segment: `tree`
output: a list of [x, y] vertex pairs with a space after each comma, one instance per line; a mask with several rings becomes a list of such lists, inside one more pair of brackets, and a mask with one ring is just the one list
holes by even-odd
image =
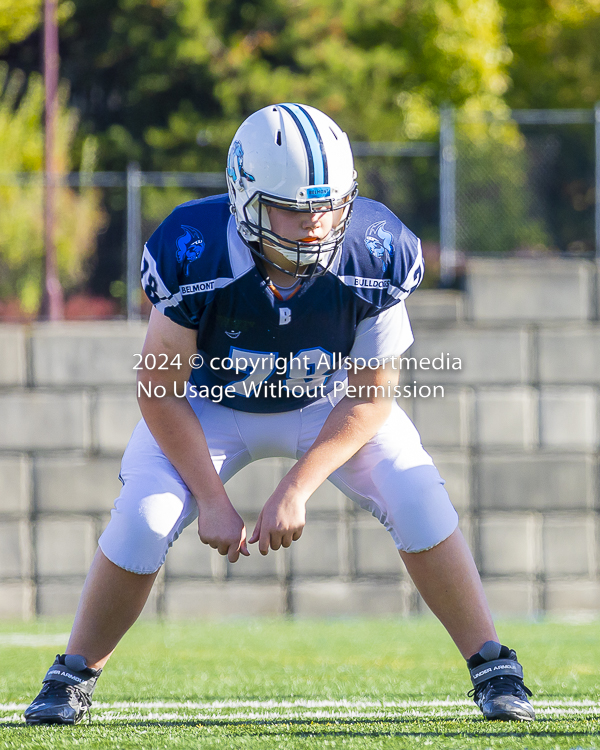
[[[207, 66], [216, 82], [213, 94], [221, 106], [223, 125], [209, 130], [210, 140], [226, 142], [232, 136], [231, 128], [250, 112], [275, 101], [307, 101], [334, 116], [354, 139], [370, 140], [436, 139], [439, 105], [447, 101], [468, 109], [498, 109], [509, 81], [504, 70], [510, 54], [503, 42], [500, 10], [496, 0], [386, 0], [346, 0], [342, 2], [267, 0], [240, 4], [232, 0], [213, 4], [184, 0], [177, 16], [186, 39], [178, 48], [178, 60]], [[210, 9], [210, 24], [200, 16]], [[174, 115], [170, 129], [181, 119]]]
[[[287, 0], [143, 0], [78, 0], [71, 18], [61, 26], [62, 74], [71, 82], [72, 101], [80, 111], [85, 132], [99, 134], [101, 167], [123, 169], [127, 161], [135, 158], [147, 169], [221, 169], [223, 152], [239, 122], [252, 111], [275, 101], [296, 100], [313, 103], [340, 121], [353, 138], [364, 140], [435, 139], [438, 125], [437, 107], [446, 101], [468, 109], [498, 109], [509, 82], [505, 71], [510, 55], [503, 38], [501, 13], [497, 0], [304, 0], [292, 3]], [[30, 45], [12, 48], [12, 63], [22, 65]]]
[[[593, 14], [593, 0], [531, 0], [520, 5], [512, 0], [247, 0], [78, 0], [61, 26], [61, 73], [71, 84], [71, 103], [81, 113], [81, 125], [72, 147], [76, 161], [88, 134], [98, 137], [100, 168], [124, 170], [129, 161], [138, 161], [144, 170], [222, 171], [227, 145], [245, 115], [274, 101], [302, 101], [321, 108], [340, 122], [353, 140], [438, 140], [438, 106], [448, 103], [472, 117], [482, 112], [507, 113], [506, 97], [515, 100], [530, 67], [543, 67], [542, 35], [558, 23], [567, 66], [569, 45]], [[4, 56], [11, 66], [29, 71], [36, 65], [38, 42], [34, 34], [11, 45]], [[395, 207], [407, 203], [403, 184], [386, 173], [386, 198]], [[415, 167], [414, 180], [435, 186], [435, 163]], [[169, 209], [167, 196], [156, 192], [148, 196], [152, 218]], [[436, 199], [431, 196], [429, 225], [414, 228], [434, 239]], [[516, 164], [524, 164], [514, 132], [507, 147]], [[538, 13], [542, 30], [531, 51], [527, 43]], [[494, 152], [494, 142], [507, 145], [506, 136], [497, 134], [481, 150], [482, 155]], [[112, 239], [102, 257], [121, 252]], [[511, 70], [517, 83], [509, 94]], [[511, 194], [505, 193], [507, 206], [515, 201]], [[586, 32], [592, 57], [592, 37]]]
[[513, 107], [531, 108], [592, 107], [600, 98], [600, 4], [594, 0], [529, 0], [525, 3], [514, 0], [500, 0], [505, 17], [504, 29], [513, 57], [509, 68], [512, 84], [506, 99]]
[[0, 0], [0, 53], [5, 51], [11, 44], [21, 41], [29, 36], [39, 25], [42, 0], [20, 0], [19, 4], [12, 0]]
[[[43, 167], [43, 138], [42, 121], [44, 102], [43, 84], [39, 75], [31, 74], [27, 82], [22, 71], [9, 72], [6, 63], [0, 63], [0, 164], [5, 175], [23, 175], [26, 179], [21, 183], [15, 179], [12, 184], [0, 184], [0, 295], [2, 299], [18, 298], [25, 313], [33, 314], [40, 305], [44, 251], [41, 171]], [[67, 289], [78, 283], [83, 277], [84, 264], [95, 248], [96, 236], [104, 221], [95, 191], [89, 187], [79, 193], [64, 187], [58, 190], [57, 221], [57, 250], [60, 278]], [[66, 106], [68, 87], [61, 87], [57, 134], [57, 162], [60, 174], [71, 168], [69, 153], [77, 124], [77, 113]], [[81, 168], [88, 172], [93, 170], [95, 159], [95, 143], [89, 138], [83, 146]]]
[[[505, 32], [514, 57], [508, 69], [513, 82], [506, 96], [507, 103], [513, 108], [593, 108], [600, 98], [600, 5], [597, 0], [528, 0], [525, 4], [512, 0], [500, 0], [505, 14]], [[594, 252], [594, 209], [596, 197], [594, 187], [594, 127], [590, 125], [522, 127], [527, 140], [532, 167], [538, 174], [535, 187], [554, 246], [575, 253]]]

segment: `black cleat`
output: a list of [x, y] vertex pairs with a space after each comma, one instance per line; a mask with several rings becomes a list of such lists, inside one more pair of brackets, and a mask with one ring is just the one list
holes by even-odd
[[527, 697], [533, 694], [523, 683], [523, 670], [517, 659], [515, 651], [489, 640], [480, 651], [468, 660], [467, 665], [470, 671], [473, 689], [469, 694], [482, 711], [484, 718], [491, 720], [514, 721], [531, 721], [535, 719], [535, 712]]
[[41, 691], [24, 713], [27, 725], [52, 724], [61, 724], [74, 725], [79, 723], [86, 715], [90, 716], [91, 699], [97, 680], [102, 670], [96, 670], [88, 668], [84, 658], [76, 655], [57, 655], [56, 659], [43, 681], [44, 685]]

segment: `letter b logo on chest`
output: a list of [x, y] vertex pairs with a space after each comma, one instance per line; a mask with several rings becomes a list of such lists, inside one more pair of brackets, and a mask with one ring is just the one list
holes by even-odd
[[279, 325], [288, 325], [291, 321], [291, 309], [286, 307], [279, 308]]

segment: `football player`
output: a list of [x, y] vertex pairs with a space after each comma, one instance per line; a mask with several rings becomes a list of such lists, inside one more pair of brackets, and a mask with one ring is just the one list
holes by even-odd
[[[467, 662], [474, 688], [473, 697], [487, 719], [530, 720], [535, 717], [515, 652], [499, 642], [472, 556], [457, 526], [457, 516], [430, 456], [423, 450], [417, 430], [393, 398], [399, 370], [392, 363], [413, 341], [404, 301], [421, 281], [423, 266], [420, 242], [385, 205], [359, 197], [351, 150], [346, 134], [325, 114], [309, 106], [282, 103], [257, 111], [241, 125], [230, 147], [227, 164], [228, 194], [190, 202], [177, 207], [149, 239], [142, 258], [142, 285], [153, 306], [141, 362], [161, 361], [165, 369], [147, 367], [139, 372], [138, 395], [142, 415], [124, 455], [121, 474], [123, 484], [84, 587], [66, 653], [58, 656], [46, 675], [42, 691], [25, 712], [26, 723], [77, 723], [88, 713], [97, 678], [119, 641], [139, 616], [168, 550], [185, 527], [197, 519], [200, 539], [234, 563], [255, 543], [263, 556], [299, 539], [305, 524], [305, 503], [326, 478], [387, 527], [420, 594], [448, 631]], [[223, 484], [249, 462], [268, 456], [290, 457], [296, 461], [266, 501], [248, 540], [244, 522], [228, 498]]]

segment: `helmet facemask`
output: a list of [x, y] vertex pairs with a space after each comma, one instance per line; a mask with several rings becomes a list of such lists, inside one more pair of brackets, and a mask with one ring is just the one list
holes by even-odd
[[[291, 276], [305, 278], [324, 274], [331, 267], [344, 239], [357, 189], [352, 153], [348, 137], [330, 117], [310, 106], [290, 103], [268, 106], [251, 115], [237, 130], [229, 150], [226, 174], [232, 212], [235, 217], [238, 232], [253, 254], [269, 265]], [[310, 232], [311, 241], [299, 240], [297, 230], [288, 231], [288, 221], [273, 221], [278, 231], [274, 230], [268, 214], [273, 209], [314, 214], [333, 213], [332, 228], [325, 238], [312, 240], [316, 233]]]
[[[352, 205], [358, 190], [355, 182], [351, 191], [340, 199], [326, 198], [309, 199], [303, 202], [297, 202], [262, 193], [255, 193], [244, 206], [244, 220], [242, 224], [242, 235], [252, 252], [269, 265], [293, 277], [305, 279], [324, 274], [331, 266], [343, 241], [352, 211]], [[339, 215], [334, 216], [334, 225], [326, 237], [309, 241], [293, 240], [276, 233], [272, 228], [268, 208], [274, 208], [295, 213], [320, 214], [332, 212]], [[282, 266], [270, 257], [265, 247], [274, 249], [294, 265], [292, 269]], [[308, 188], [300, 193], [312, 190]]]

